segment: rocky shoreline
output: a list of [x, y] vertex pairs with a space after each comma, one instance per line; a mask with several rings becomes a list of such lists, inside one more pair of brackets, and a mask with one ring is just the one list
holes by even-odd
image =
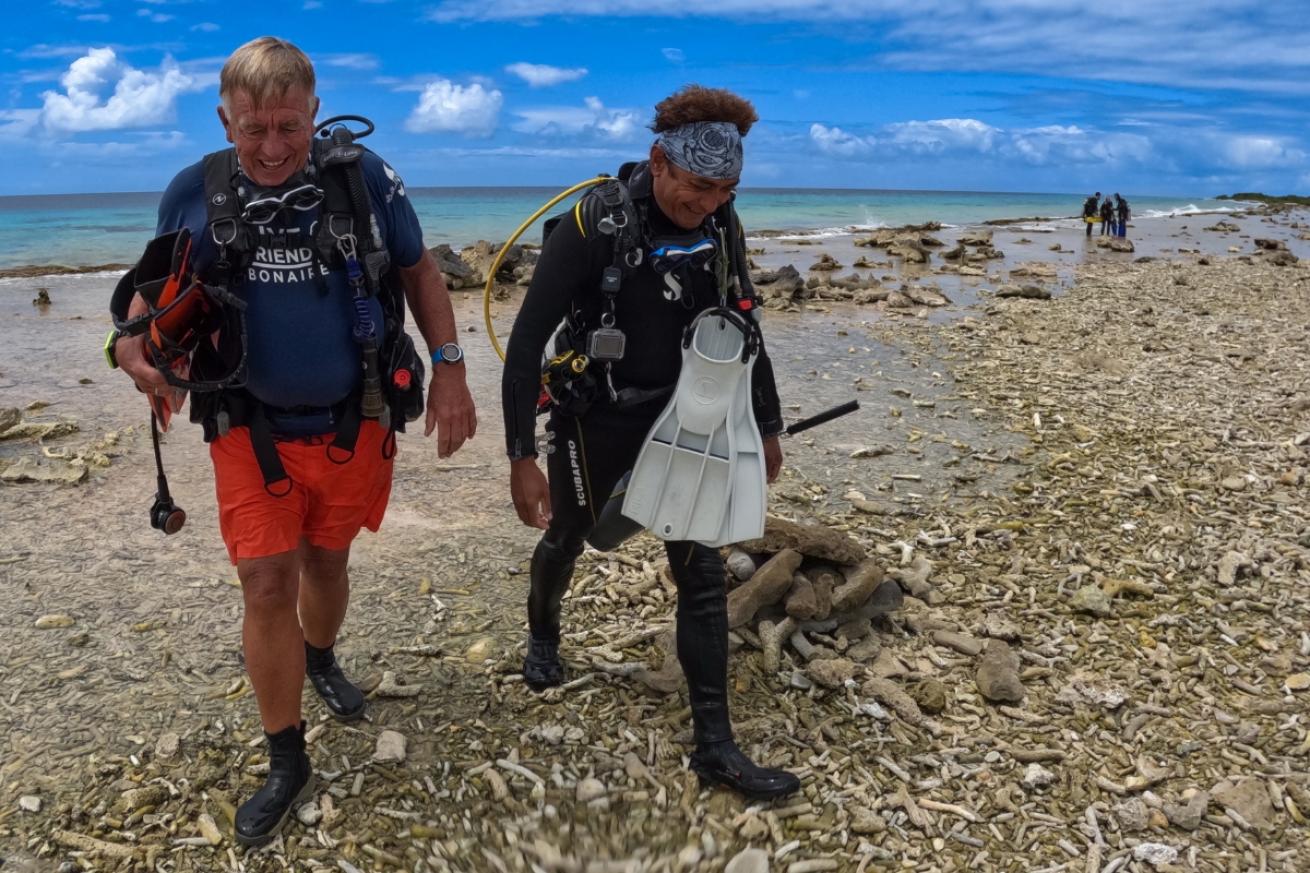
[[[140, 492], [151, 477], [148, 441], [112, 420], [85, 423], [83, 441], [119, 434], [77, 485], [19, 484], [0, 489], [0, 584], [9, 600], [0, 703], [0, 854], [7, 870], [242, 870], [859, 871], [879, 869], [1047, 871], [1301, 871], [1310, 855], [1307, 695], [1310, 691], [1310, 515], [1306, 511], [1310, 469], [1310, 267], [1290, 255], [1305, 231], [1295, 214], [1139, 244], [1138, 256], [1093, 250], [1082, 264], [981, 257], [978, 277], [957, 274], [984, 245], [1008, 254], [1026, 231], [966, 242], [946, 233], [917, 267], [881, 247], [827, 247], [804, 258], [885, 257], [874, 277], [912, 302], [832, 300], [832, 270], [800, 273], [800, 288], [772, 299], [783, 398], [858, 392], [868, 415], [793, 442], [770, 508], [780, 520], [819, 526], [843, 551], [820, 553], [784, 523], [737, 554], [753, 613], [734, 630], [733, 708], [744, 748], [803, 775], [803, 795], [771, 807], [700, 789], [684, 768], [691, 729], [666, 642], [674, 599], [656, 542], [640, 537], [613, 554], [587, 552], [565, 606], [566, 687], [534, 696], [517, 675], [530, 530], [512, 529], [492, 408], [482, 410], [492, 438], [446, 464], [420, 442], [404, 443], [388, 525], [356, 546], [344, 659], [372, 692], [371, 720], [353, 728], [330, 722], [307, 700], [320, 791], [271, 850], [243, 856], [230, 841], [231, 810], [266, 766], [251, 696], [236, 659], [239, 601], [216, 542], [202, 447], [188, 430], [170, 438], [169, 455], [195, 528], [163, 544], [141, 525]], [[827, 627], [838, 591], [856, 581], [889, 607]], [[969, 289], [977, 305], [933, 307], [904, 292], [929, 283]], [[87, 400], [21, 413], [11, 426], [93, 416]], [[27, 433], [13, 437], [34, 451], [74, 446], [79, 436]], [[779, 246], [757, 255], [763, 269], [779, 270], [802, 253]], [[474, 391], [490, 397], [499, 372], [483, 359]], [[1006, 285], [1047, 290], [1049, 300], [999, 294]], [[120, 402], [136, 402], [122, 384], [93, 388]], [[475, 300], [462, 299], [460, 323], [476, 322]], [[105, 545], [85, 549], [87, 528]]]

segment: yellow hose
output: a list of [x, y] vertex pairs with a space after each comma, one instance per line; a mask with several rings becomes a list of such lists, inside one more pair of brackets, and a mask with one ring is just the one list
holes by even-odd
[[507, 251], [533, 223], [562, 200], [582, 189], [591, 187], [612, 178], [603, 174], [574, 185], [560, 193], [537, 210], [517, 228], [501, 247], [490, 267], [484, 289], [484, 317], [489, 339], [502, 362], [505, 358], [505, 354], [497, 338], [491, 316], [491, 302], [497, 272]]

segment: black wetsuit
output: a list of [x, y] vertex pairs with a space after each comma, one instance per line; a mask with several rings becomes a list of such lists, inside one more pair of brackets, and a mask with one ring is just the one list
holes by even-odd
[[1113, 235], [1114, 231], [1114, 218], [1115, 214], [1113, 202], [1107, 197], [1102, 203], [1100, 209], [1101, 225], [1101, 235]]
[[1088, 220], [1095, 218], [1098, 214], [1098, 197], [1092, 196], [1085, 201], [1083, 208], [1083, 216], [1086, 226], [1086, 234], [1089, 238], [1092, 234], [1092, 226], [1093, 222]]
[[[572, 577], [574, 563], [617, 481], [632, 467], [647, 432], [668, 401], [669, 391], [626, 408], [609, 402], [603, 390], [601, 399], [580, 418], [552, 411], [547, 428], [552, 448], [547, 460], [553, 520], [533, 554], [529, 608], [530, 640], [558, 645], [560, 601]], [[539, 394], [542, 352], [551, 334], [570, 311], [578, 312], [586, 329], [596, 326], [602, 305], [601, 273], [613, 260], [614, 237], [596, 231], [596, 221], [603, 212], [595, 195], [587, 195], [578, 211], [566, 213], [548, 237], [510, 337], [502, 384], [508, 455], [513, 459], [535, 455], [535, 405]], [[727, 708], [727, 624], [725, 574], [718, 550], [693, 542], [666, 542], [666, 551], [678, 590], [677, 653], [688, 680], [697, 743], [715, 743], [732, 737]], [[676, 383], [681, 365], [683, 331], [700, 311], [719, 303], [713, 274], [700, 268], [683, 274], [682, 300], [668, 300], [666, 281], [645, 262], [625, 277], [616, 301], [616, 326], [627, 334], [625, 357], [612, 365], [614, 389], [669, 390]], [[782, 424], [771, 364], [762, 350], [752, 372], [753, 409], [764, 437], [781, 433]], [[650, 177], [643, 162], [629, 176], [629, 194], [646, 220], [649, 241], [668, 235], [688, 237], [661, 212], [651, 193]]]
[[1116, 205], [1117, 217], [1118, 226], [1117, 227], [1119, 237], [1126, 237], [1126, 229], [1130, 216], [1130, 208], [1126, 200], [1119, 198]]

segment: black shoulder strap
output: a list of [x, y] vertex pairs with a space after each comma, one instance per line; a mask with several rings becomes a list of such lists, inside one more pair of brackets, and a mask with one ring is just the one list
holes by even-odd
[[365, 247], [371, 246], [371, 236], [365, 232], [362, 236], [356, 233], [355, 212], [344, 170], [341, 164], [324, 165], [322, 157], [331, 144], [325, 139], [315, 138], [313, 156], [317, 174], [317, 182], [324, 192], [324, 198], [321, 208], [321, 217], [316, 235], [316, 245], [320, 255], [326, 263], [337, 263], [339, 255], [336, 241], [345, 236], [356, 237], [359, 254], [364, 254]]
[[211, 277], [215, 283], [226, 284], [235, 271], [240, 269], [251, 248], [247, 228], [242, 220], [240, 199], [234, 183], [238, 172], [238, 164], [235, 149], [230, 148], [205, 155], [203, 160], [206, 218], [205, 232], [217, 246], [217, 254], [211, 271], [218, 274]]

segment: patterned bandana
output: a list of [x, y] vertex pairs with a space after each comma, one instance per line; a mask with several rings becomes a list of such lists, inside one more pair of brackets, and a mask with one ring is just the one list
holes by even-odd
[[743, 164], [742, 138], [735, 124], [728, 122], [693, 122], [661, 133], [656, 141], [670, 162], [681, 169], [702, 177], [720, 180], [731, 180], [740, 178]]

